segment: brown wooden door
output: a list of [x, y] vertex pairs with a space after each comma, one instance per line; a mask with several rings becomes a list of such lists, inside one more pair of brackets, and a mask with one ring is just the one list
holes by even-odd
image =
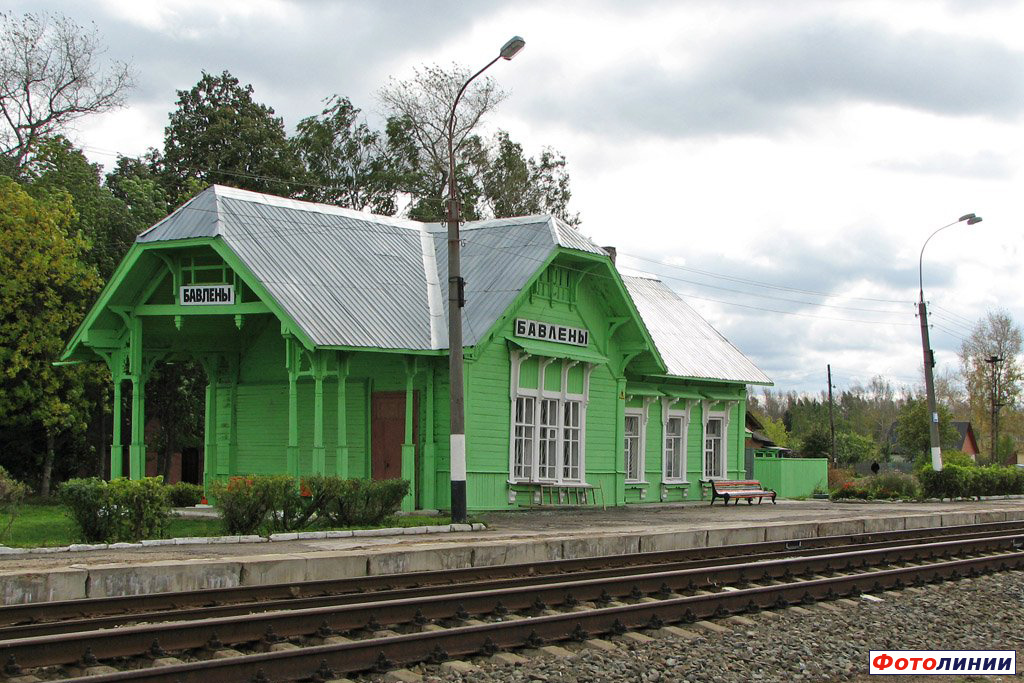
[[[373, 392], [371, 403], [371, 475], [373, 479], [390, 479], [401, 478], [402, 474], [401, 469], [402, 445], [405, 440], [405, 423], [406, 395], [404, 391], [394, 392]], [[417, 397], [414, 392], [413, 445], [417, 442]]]

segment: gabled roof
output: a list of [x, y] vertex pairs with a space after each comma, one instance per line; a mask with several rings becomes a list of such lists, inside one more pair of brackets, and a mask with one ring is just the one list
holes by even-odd
[[668, 374], [678, 377], [771, 385], [770, 379], [672, 290], [661, 281], [647, 277], [622, 275], [623, 280], [667, 367]]
[[[447, 349], [447, 232], [443, 225], [392, 218], [214, 185], [138, 236], [136, 246], [117, 271], [129, 269], [147, 245], [205, 238], [221, 241], [215, 248], [233, 253], [283, 315], [287, 316], [314, 346], [372, 348], [423, 351]], [[607, 258], [607, 252], [559, 219], [544, 215], [472, 222], [462, 226], [462, 275], [466, 279], [463, 344], [470, 347], [479, 344], [544, 265], [562, 251], [575, 251]], [[770, 380], [662, 282], [646, 278], [622, 276], [623, 285], [638, 313], [658, 359], [670, 376], [770, 385]], [[84, 329], [120, 286], [117, 272], [66, 350], [65, 356], [72, 354]]]
[[[317, 346], [342, 346], [426, 350], [447, 349], [447, 238], [445, 226], [377, 216], [332, 206], [305, 202], [215, 185], [208, 188], [138, 237], [140, 243], [208, 237], [220, 238], [245, 264], [282, 308]], [[462, 274], [467, 282], [465, 296], [473, 304], [464, 309], [464, 345], [475, 345], [557, 247], [604, 255], [599, 246], [550, 215], [470, 222], [462, 228]]]

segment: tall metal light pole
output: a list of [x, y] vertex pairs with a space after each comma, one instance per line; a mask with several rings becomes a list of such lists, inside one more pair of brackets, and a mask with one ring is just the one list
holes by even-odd
[[449, 163], [447, 217], [449, 288], [449, 320], [450, 448], [451, 514], [453, 523], [465, 523], [467, 515], [466, 488], [466, 449], [464, 403], [462, 309], [465, 305], [464, 288], [465, 283], [461, 275], [460, 252], [460, 209], [455, 172], [454, 135], [457, 105], [470, 83], [500, 59], [511, 60], [526, 44], [521, 37], [515, 36], [502, 46], [498, 56], [469, 78], [459, 90], [453, 103], [448, 121], [448, 159]]
[[918, 308], [923, 348], [925, 380], [929, 414], [929, 426], [932, 466], [934, 470], [938, 471], [942, 469], [942, 464], [939, 428], [939, 417], [937, 411], [933, 380], [934, 354], [930, 347], [927, 319], [927, 310], [923, 294], [923, 256], [924, 250], [928, 243], [938, 232], [964, 221], [971, 225], [981, 222], [982, 218], [972, 213], [961, 216], [958, 220], [941, 227], [930, 235], [922, 247], [919, 259], [919, 301]]

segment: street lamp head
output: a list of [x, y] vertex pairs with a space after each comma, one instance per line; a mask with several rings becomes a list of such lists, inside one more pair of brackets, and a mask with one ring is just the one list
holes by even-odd
[[961, 222], [973, 219], [977, 216], [973, 213], [969, 213], [964, 215], [959, 218], [957, 222]]
[[500, 56], [506, 60], [510, 60], [525, 46], [525, 40], [518, 36], [514, 36], [501, 47]]
[[973, 225], [982, 221], [982, 217], [972, 215], [967, 221], [967, 225]]

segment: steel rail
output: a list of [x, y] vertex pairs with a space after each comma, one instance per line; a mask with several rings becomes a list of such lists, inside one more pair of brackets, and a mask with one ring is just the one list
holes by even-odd
[[[690, 561], [708, 562], [754, 554], [786, 553], [793, 555], [856, 545], [928, 542], [939, 538], [978, 537], [988, 533], [1024, 531], [1024, 521], [1010, 521], [979, 524], [832, 536], [619, 555], [544, 561], [542, 562], [342, 578], [295, 583], [248, 586], [138, 595], [80, 599], [0, 606], [0, 627], [50, 622], [66, 619], [83, 618], [88, 621], [107, 615], [123, 618], [132, 613], [162, 613], [166, 619], [169, 610], [230, 604], [248, 605], [250, 609], [258, 609], [275, 601], [283, 602], [270, 608], [285, 608], [290, 601], [307, 597], [352, 594], [354, 600], [372, 600], [374, 592], [414, 588], [432, 585], [442, 587], [520, 576], [538, 577], [590, 570], [597, 566], [612, 569]], [[18, 631], [11, 631], [0, 638], [15, 637]]]
[[439, 661], [452, 657], [493, 653], [499, 649], [538, 645], [544, 642], [592, 637], [639, 628], [656, 628], [666, 623], [684, 622], [840, 597], [968, 576], [984, 572], [1024, 568], [1024, 551], [999, 555], [944, 561], [928, 565], [871, 571], [863, 573], [674, 598], [657, 601], [539, 617], [527, 620], [500, 622], [308, 648], [67, 679], [65, 683], [120, 683], [127, 681], [150, 683], [241, 683], [255, 680], [292, 681], [303, 679], [328, 680], [344, 673], [377, 670], [425, 661]]
[[[121, 627], [135, 623], [151, 623], [218, 618], [281, 610], [292, 610], [450, 594], [452, 587], [448, 584], [434, 584], [424, 586], [358, 593], [331, 594], [234, 604], [105, 616], [50, 622], [34, 623], [0, 627], [0, 641], [6, 640]], [[579, 571], [571, 575], [573, 580], [593, 579], [642, 573], [712, 567], [722, 564], [724, 558], [701, 559]], [[541, 574], [460, 583], [460, 592], [492, 590], [522, 586], [535, 586], [566, 581], [567, 574]], [[770, 552], [742, 556], [745, 562], [758, 562], [789, 557], [804, 557], [831, 552], [834, 548], [808, 548], [779, 552]], [[946, 542], [984, 537], [980, 531], [968, 534], [913, 539], [913, 545], [935, 542], [935, 538], [943, 538]], [[898, 541], [859, 544], [855, 546], [858, 551], [891, 547]], [[1023, 528], [1005, 535], [1012, 536], [1024, 533]]]
[[380, 624], [399, 624], [458, 618], [516, 610], [543, 609], [549, 606], [630, 597], [638, 599], [650, 595], [670, 596], [675, 591], [689, 591], [725, 584], [744, 584], [752, 580], [788, 579], [795, 575], [851, 570], [861, 566], [910, 561], [961, 554], [1020, 548], [1024, 534], [859, 551], [671, 571], [581, 580], [568, 579], [557, 583], [392, 600], [175, 622], [0, 641], [0, 661], [13, 657], [22, 666], [44, 666], [77, 662], [87, 652], [99, 659], [141, 655], [153, 647], [174, 651], [205, 647], [210, 641], [231, 644], [315, 634], [381, 629]]

